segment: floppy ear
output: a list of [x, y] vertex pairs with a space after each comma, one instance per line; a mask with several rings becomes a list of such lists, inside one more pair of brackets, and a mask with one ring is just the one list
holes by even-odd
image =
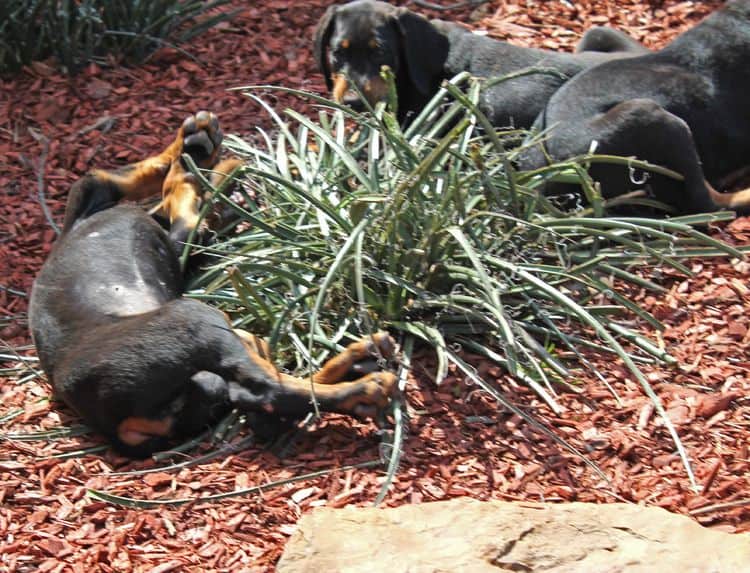
[[317, 65], [323, 74], [329, 91], [333, 88], [333, 83], [327, 55], [327, 51], [334, 25], [337, 6], [331, 5], [326, 11], [319, 21], [315, 31], [314, 44], [314, 54]]
[[410, 79], [420, 93], [424, 95], [430, 95], [436, 83], [443, 77], [443, 67], [448, 56], [449, 43], [447, 37], [427, 20], [421, 16], [402, 7], [396, 15], [396, 19], [402, 42], [403, 54]]

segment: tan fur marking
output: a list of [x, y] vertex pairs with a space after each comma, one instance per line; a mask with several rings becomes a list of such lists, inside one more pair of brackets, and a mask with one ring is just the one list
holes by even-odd
[[172, 224], [179, 219], [189, 228], [193, 229], [198, 224], [200, 203], [199, 192], [199, 187], [192, 174], [186, 173], [181, 166], [179, 161], [174, 161], [163, 184], [162, 195], [162, 206]]
[[270, 360], [270, 349], [265, 341], [241, 329], [234, 329], [234, 331], [244, 346], [251, 361], [260, 368], [272, 379], [282, 381], [282, 375]]
[[[395, 350], [395, 343], [386, 332], [377, 333], [370, 338], [364, 339], [349, 345], [344, 352], [324, 365], [323, 376], [318, 373], [314, 376], [312, 384], [309, 378], [300, 378], [279, 372], [269, 359], [270, 353], [269, 345], [261, 338], [240, 329], [234, 329], [235, 333], [242, 342], [254, 364], [263, 369], [283, 386], [288, 394], [309, 398], [314, 394], [322, 409], [361, 417], [370, 415], [386, 406], [397, 387], [397, 378], [395, 374], [383, 371], [370, 373], [354, 381], [322, 384], [318, 380], [333, 376], [336, 369], [342, 376], [355, 361], [372, 355], [376, 346], [383, 355], [390, 356]], [[267, 404], [266, 409], [271, 412], [274, 408], [274, 404]], [[372, 406], [364, 410], [358, 406]]]
[[269, 344], [262, 338], [241, 329], [233, 329], [234, 333], [248, 346], [258, 355], [266, 361], [271, 361], [271, 353]]
[[370, 358], [391, 358], [395, 349], [395, 343], [386, 332], [377, 332], [372, 337], [365, 338], [351, 344], [341, 353], [327, 361], [323, 366], [313, 377], [313, 381], [317, 384], [327, 385], [340, 383], [356, 362]]
[[343, 39], [340, 43], [340, 47], [344, 49], [348, 49], [350, 46], [350, 40], [348, 39]]
[[395, 374], [388, 372], [378, 372], [369, 374], [358, 381], [336, 385], [332, 388], [340, 388], [351, 385], [351, 392], [344, 396], [337, 405], [337, 410], [344, 413], [353, 413], [358, 405], [371, 405], [381, 409], [387, 405], [390, 397], [396, 388], [397, 378]]
[[347, 91], [349, 86], [346, 77], [342, 74], [334, 74], [334, 84], [332, 93], [334, 101], [338, 103], [342, 102]]
[[[345, 414], [353, 414], [357, 405], [370, 405], [379, 408], [385, 407], [396, 388], [397, 378], [395, 374], [388, 372], [376, 372], [367, 375], [355, 381], [329, 385], [314, 384], [315, 397], [328, 409]], [[310, 382], [282, 373], [281, 383], [292, 391], [310, 394]]]
[[[182, 153], [184, 134], [181, 126], [176, 137], [160, 154], [118, 170], [110, 171], [98, 169], [93, 170], [91, 175], [100, 180], [114, 184], [128, 200], [141, 200], [161, 192], [164, 196], [165, 188], [170, 189], [175, 185], [175, 181], [167, 183], [164, 178], [170, 179], [176, 161]], [[204, 168], [213, 166], [218, 158], [219, 148], [217, 147], [207, 161], [199, 166]], [[210, 120], [199, 123], [199, 128], [204, 128], [209, 124]]]
[[221, 161], [213, 168], [210, 179], [211, 183], [215, 188], [222, 184], [227, 177], [236, 169], [245, 163], [241, 160], [236, 158], [229, 158]]
[[118, 425], [117, 432], [118, 438], [125, 444], [129, 446], [136, 446], [155, 436], [165, 437], [171, 433], [174, 422], [174, 420], [170, 415], [169, 417], [159, 420], [137, 417], [131, 417], [124, 420]]
[[161, 190], [163, 179], [168, 172], [171, 161], [164, 154], [139, 162], [119, 171], [108, 171], [97, 169], [92, 171], [91, 175], [99, 180], [114, 184], [123, 194], [127, 200], [141, 200], [156, 194]]
[[380, 77], [370, 79], [368, 89], [365, 93], [372, 106], [379, 102], [386, 100], [388, 93], [388, 84]]
[[721, 193], [715, 190], [707, 181], [706, 185], [709, 191], [711, 199], [717, 206], [729, 209], [743, 208], [750, 207], [750, 189], [746, 189], [732, 193]]

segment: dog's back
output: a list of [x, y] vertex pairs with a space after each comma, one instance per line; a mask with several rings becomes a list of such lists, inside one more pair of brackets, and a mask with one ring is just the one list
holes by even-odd
[[450, 47], [445, 65], [446, 75], [451, 76], [463, 71], [468, 71], [476, 76], [493, 80], [510, 76], [482, 92], [482, 108], [494, 126], [506, 126], [529, 127], [554, 93], [569, 80], [584, 70], [611, 60], [637, 56], [645, 50], [599, 52], [589, 50], [573, 54], [533, 48], [523, 48], [474, 33], [459, 25], [434, 19], [432, 24], [449, 38]]
[[[747, 103], [747, 93], [750, 85], [750, 1], [729, 2], [725, 8], [714, 13], [696, 27], [684, 33], [662, 50], [628, 59], [606, 62], [582, 72], [552, 96], [537, 127], [546, 128], [553, 126], [560, 132], [571, 129], [625, 101], [647, 99], [686, 122], [699, 149], [705, 174], [710, 180], [747, 163], [747, 149], [750, 144], [750, 107]], [[549, 148], [554, 157], [568, 152]], [[549, 145], [555, 146], [554, 138]]]
[[[679, 213], [704, 212], [724, 208], [745, 212], [750, 209], [750, 191], [719, 193], [713, 186], [721, 184], [722, 178], [747, 165], [750, 148], [750, 107], [747, 103], [747, 92], [750, 86], [750, 0], [737, 0], [728, 4], [682, 35], [661, 51], [632, 58], [606, 62], [582, 72], [555, 93], [535, 123], [535, 130], [546, 133], [543, 142], [528, 146], [519, 159], [521, 168], [533, 170], [553, 161], [563, 161], [586, 154], [593, 148], [600, 154], [637, 158], [679, 173], [681, 180], [652, 173], [634, 176], [634, 170], [605, 163], [593, 163], [588, 172], [600, 184], [605, 199], [636, 190], [649, 194]], [[552, 194], [567, 193], [571, 190], [550, 185], [546, 190]]]

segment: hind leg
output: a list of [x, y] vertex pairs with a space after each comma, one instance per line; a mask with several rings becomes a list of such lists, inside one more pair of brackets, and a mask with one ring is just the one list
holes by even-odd
[[700, 159], [689, 126], [680, 118], [672, 114], [650, 99], [635, 99], [618, 104], [586, 121], [563, 121], [558, 123], [543, 143], [523, 153], [520, 162], [523, 169], [534, 169], [547, 164], [548, 160], [559, 161], [586, 155], [595, 140], [597, 154], [631, 157], [673, 170], [683, 176], [684, 180], [680, 182], [663, 175], [634, 173], [628, 167], [602, 163], [591, 164], [590, 173], [593, 179], [601, 183], [603, 196], [609, 198], [640, 189], [648, 190], [660, 201], [672, 206], [679, 212], [692, 213], [711, 211], [730, 205], [730, 196], [716, 192], [705, 180]]
[[337, 384], [341, 382], [359, 378], [366, 374], [372, 373], [379, 369], [378, 361], [390, 359], [394, 355], [396, 347], [395, 342], [387, 332], [378, 332], [348, 345], [344, 351], [327, 361], [319, 371], [314, 374], [313, 381], [317, 384]]
[[[312, 376], [312, 381], [316, 384], [329, 385], [360, 378], [379, 369], [379, 361], [390, 359], [394, 354], [396, 346], [395, 342], [388, 333], [381, 331], [352, 343], [347, 346], [344, 351], [325, 362], [322, 368]], [[235, 329], [235, 333], [259, 356], [265, 360], [270, 361], [271, 357], [270, 348], [266, 341], [261, 338], [240, 329]]]
[[[150, 313], [131, 317], [87, 334], [75, 355], [77, 360], [66, 363], [54, 373], [57, 381], [67, 395], [66, 400], [78, 411], [88, 413], [87, 423], [104, 433], [126, 454], [142, 456], [166, 445], [169, 438], [195, 434], [233, 407], [246, 411], [300, 419], [312, 410], [311, 393], [315, 396], [322, 410], [338, 412], [362, 418], [375, 416], [387, 406], [396, 387], [396, 376], [388, 372], [374, 372], [354, 381], [325, 385], [282, 374], [269, 359], [267, 346], [247, 333], [235, 333], [221, 311], [191, 299], [176, 299]], [[350, 346], [343, 354], [349, 357], [345, 362], [353, 364], [356, 358], [368, 356], [375, 350], [373, 343], [364, 341]], [[376, 338], [385, 349], [393, 349], [382, 334]]]
[[240, 382], [229, 382], [229, 392], [230, 400], [233, 405], [242, 409], [263, 411], [285, 417], [302, 418], [313, 410], [312, 404], [313, 394], [321, 411], [341, 413], [362, 419], [375, 417], [386, 408], [397, 388], [397, 377], [394, 373], [382, 371], [370, 373], [354, 381], [334, 384], [319, 384], [284, 374], [280, 375], [278, 383], [258, 391], [259, 387]]
[[310, 412], [313, 393], [321, 410], [342, 413], [361, 418], [373, 417], [387, 406], [396, 388], [397, 378], [392, 372], [375, 371], [377, 358], [391, 358], [395, 350], [395, 343], [387, 333], [380, 332], [351, 344], [341, 353], [327, 362], [311, 379], [299, 378], [281, 373], [271, 362], [268, 345], [258, 337], [241, 330], [233, 331], [244, 347], [245, 357], [250, 359], [250, 364], [238, 363], [235, 372], [225, 374], [229, 380], [230, 400], [234, 406], [247, 410], [261, 410], [279, 415], [300, 418]]

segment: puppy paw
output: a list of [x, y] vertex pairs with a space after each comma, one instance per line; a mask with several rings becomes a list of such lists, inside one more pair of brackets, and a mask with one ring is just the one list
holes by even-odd
[[179, 136], [182, 140], [182, 153], [188, 153], [200, 168], [205, 168], [211, 167], [217, 162], [223, 135], [216, 115], [207, 111], [200, 111], [196, 114], [186, 118], [181, 126]]
[[394, 339], [385, 331], [380, 331], [370, 336], [364, 337], [362, 339], [347, 346], [347, 353], [349, 353], [352, 361], [354, 363], [364, 360], [381, 358], [388, 359], [394, 355], [396, 350], [396, 344]]
[[375, 372], [367, 376], [366, 380], [356, 383], [360, 386], [354, 396], [349, 398], [349, 412], [355, 417], [362, 419], [376, 419], [380, 417], [390, 404], [398, 389], [398, 377], [392, 372]]

